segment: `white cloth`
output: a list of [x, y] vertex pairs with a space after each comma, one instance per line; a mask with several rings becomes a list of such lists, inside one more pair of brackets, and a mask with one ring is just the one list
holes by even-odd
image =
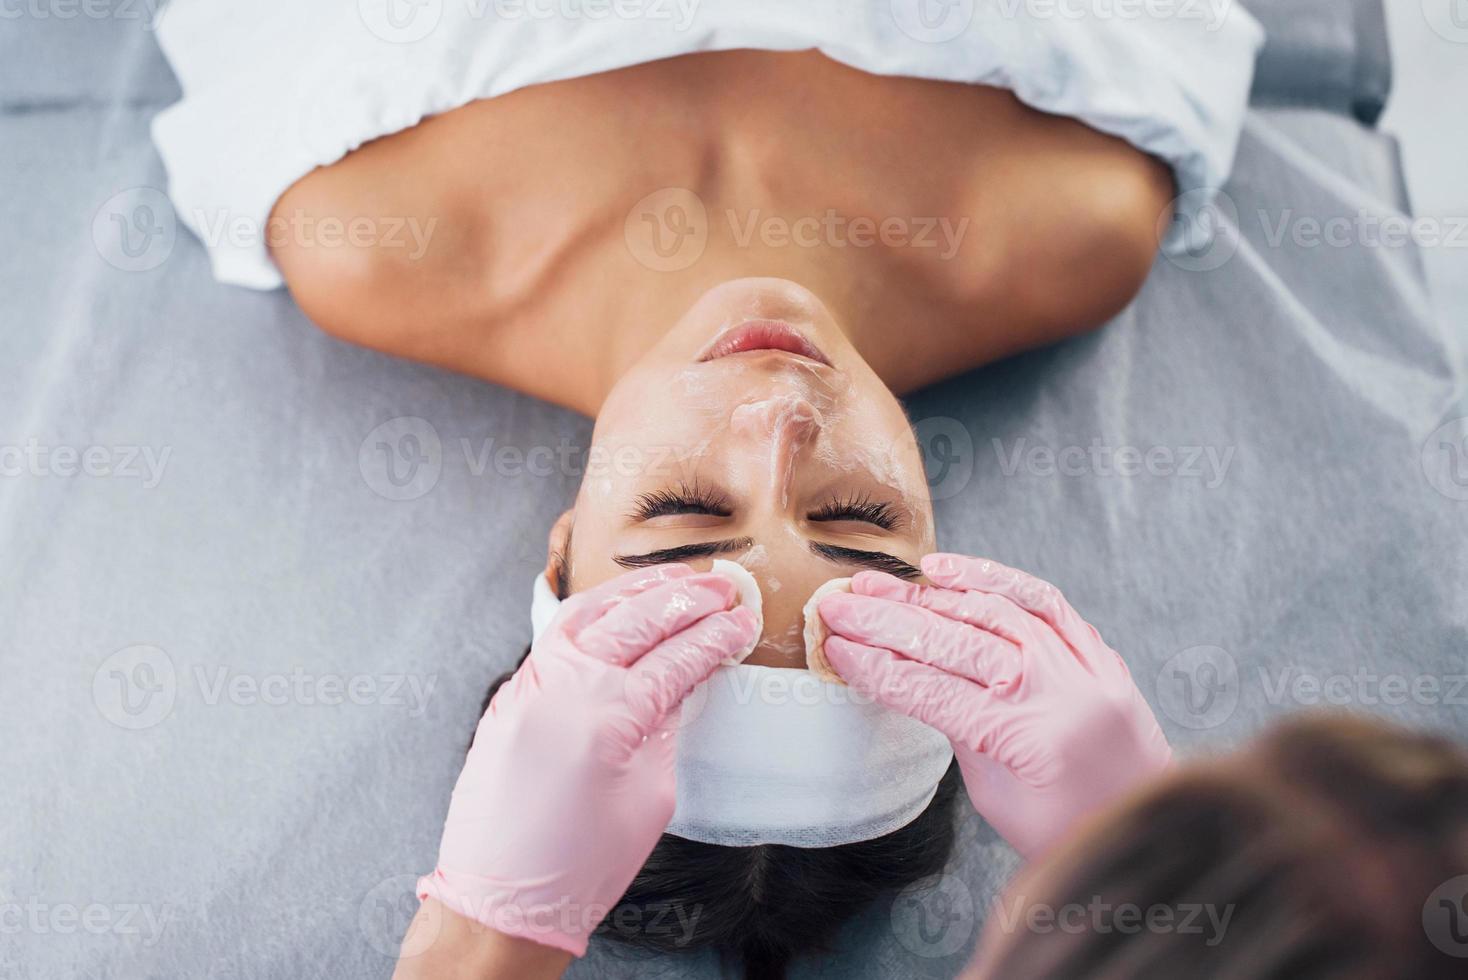
[[268, 289], [283, 283], [265, 248], [269, 212], [282, 192], [313, 168], [332, 163], [367, 141], [411, 127], [424, 117], [524, 87], [694, 52], [734, 49], [819, 50], [831, 58], [867, 72], [998, 86], [1037, 109], [1078, 119], [1166, 160], [1175, 170], [1180, 194], [1169, 250], [1210, 223], [1200, 220], [1231, 167], [1263, 31], [1241, 6], [1215, 0], [706, 0], [174, 0], [161, 16], [157, 34], [185, 95], [154, 120], [153, 136], [169, 173], [169, 191], [180, 219], [206, 242], [219, 281]]
[[[873, 839], [909, 824], [927, 807], [952, 759], [952, 747], [943, 734], [904, 715], [880, 707], [849, 687], [825, 682], [806, 670], [736, 664], [721, 666], [685, 700], [679, 716], [675, 811], [667, 831], [687, 839], [728, 846], [748, 846], [767, 842], [814, 849]], [[537, 639], [553, 620], [560, 604], [543, 574], [536, 573], [532, 589], [532, 634]]]
[[807, 670], [739, 664], [722, 666], [683, 703], [678, 734], [676, 804], [667, 832], [689, 839], [733, 847], [775, 843], [811, 849], [874, 839], [912, 823], [928, 805], [953, 758], [952, 746], [943, 734], [907, 716], [881, 707], [844, 686], [823, 681]]

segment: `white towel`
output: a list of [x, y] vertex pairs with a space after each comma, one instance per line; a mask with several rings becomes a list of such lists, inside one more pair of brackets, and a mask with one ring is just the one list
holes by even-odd
[[1231, 168], [1263, 31], [1250, 14], [1226, 0], [595, 0], [174, 0], [161, 17], [158, 38], [183, 88], [183, 99], [156, 117], [152, 133], [169, 173], [169, 192], [180, 219], [208, 246], [215, 276], [224, 282], [268, 290], [283, 283], [266, 250], [267, 218], [277, 198], [300, 177], [375, 138], [408, 128], [430, 115], [524, 87], [694, 52], [735, 49], [818, 50], [834, 60], [871, 73], [1006, 87], [1032, 108], [1078, 119], [1170, 163], [1181, 195], [1169, 247], [1208, 222], [1198, 220]]

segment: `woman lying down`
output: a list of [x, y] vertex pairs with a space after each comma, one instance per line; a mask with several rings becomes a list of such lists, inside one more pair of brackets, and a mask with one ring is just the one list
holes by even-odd
[[[674, 24], [655, 15], [586, 17], [569, 8], [526, 17], [488, 5], [192, 1], [173, 5], [159, 33], [186, 95], [154, 123], [178, 214], [206, 240], [219, 279], [262, 289], [286, 284], [309, 317], [333, 336], [505, 385], [595, 417], [596, 458], [635, 462], [591, 473], [551, 533], [547, 571], [537, 578], [537, 640], [487, 708], [448, 814], [437, 871], [422, 881], [425, 906], [559, 954], [583, 954], [591, 933], [654, 948], [717, 949], [759, 977], [779, 976], [792, 958], [828, 947], [840, 925], [876, 897], [941, 869], [953, 844], [952, 812], [964, 795], [1023, 853], [1044, 849], [1077, 818], [1167, 764], [1169, 748], [1119, 656], [1048, 585], [989, 561], [939, 553], [920, 453], [896, 395], [1102, 324], [1132, 300], [1162, 246], [1174, 247], [1230, 168], [1261, 32], [1236, 5], [1222, 20], [1045, 17], [1022, 4], [926, 6], [901, 0], [781, 6], [707, 0]], [[701, 910], [686, 930], [643, 930], [654, 908]], [[222, 225], [260, 232], [217, 236]]]

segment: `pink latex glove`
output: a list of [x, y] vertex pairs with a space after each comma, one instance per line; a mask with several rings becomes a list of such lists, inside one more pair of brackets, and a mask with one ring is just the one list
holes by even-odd
[[851, 594], [836, 593], [820, 601], [819, 614], [833, 633], [824, 646], [831, 666], [852, 686], [950, 736], [974, 808], [1024, 856], [1032, 859], [1056, 842], [1077, 822], [1170, 765], [1171, 749], [1123, 661], [1075, 611], [1053, 585], [993, 561], [935, 553], [921, 561], [922, 572], [938, 587], [921, 586], [877, 571], [855, 575]]
[[668, 719], [692, 688], [751, 641], [759, 627], [748, 608], [732, 609], [738, 590], [728, 578], [675, 563], [633, 571], [568, 599], [515, 675], [496, 694], [480, 722], [450, 803], [435, 873], [419, 880], [419, 898], [432, 896], [457, 913], [503, 932], [583, 956], [590, 933], [625, 891], [670, 821], [674, 809], [676, 724]]

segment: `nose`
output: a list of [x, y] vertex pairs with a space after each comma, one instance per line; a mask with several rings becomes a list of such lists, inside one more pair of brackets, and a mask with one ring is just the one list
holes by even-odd
[[785, 394], [745, 402], [737, 406], [731, 415], [730, 430], [735, 437], [754, 448], [764, 449], [769, 453], [772, 480], [781, 484], [785, 482], [795, 456], [821, 428], [823, 421], [820, 411], [806, 399], [798, 394]]
[[736, 436], [749, 441], [801, 441], [821, 426], [821, 413], [801, 395], [785, 394], [745, 402], [735, 407], [731, 416], [731, 430]]

